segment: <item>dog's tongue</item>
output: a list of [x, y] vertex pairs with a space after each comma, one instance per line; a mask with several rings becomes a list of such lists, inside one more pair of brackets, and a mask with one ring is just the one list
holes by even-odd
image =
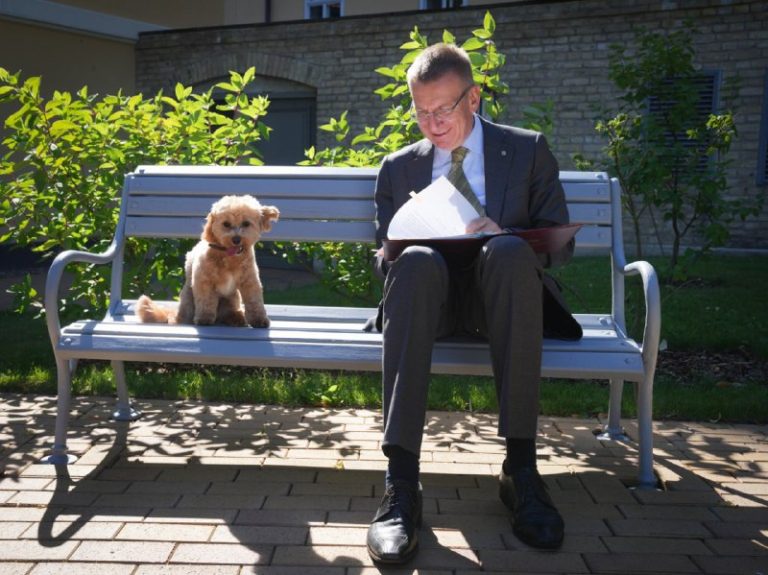
[[238, 246], [230, 246], [226, 251], [227, 256], [232, 256], [238, 254], [238, 250], [241, 248]]

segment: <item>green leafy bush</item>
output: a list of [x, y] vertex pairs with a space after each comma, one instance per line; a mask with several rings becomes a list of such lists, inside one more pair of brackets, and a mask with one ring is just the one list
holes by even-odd
[[[74, 94], [55, 90], [49, 99], [40, 94], [41, 77], [24, 78], [0, 68], [0, 105], [12, 110], [3, 123], [7, 134], [0, 149], [0, 236], [0, 242], [33, 249], [48, 258], [66, 249], [104, 251], [112, 239], [118, 216], [119, 197], [124, 175], [142, 164], [262, 164], [253, 145], [269, 136], [269, 128], [260, 120], [267, 112], [269, 101], [264, 97], [247, 97], [246, 88], [256, 74], [252, 67], [242, 75], [231, 71], [229, 80], [215, 86], [223, 97], [215, 100], [213, 88], [202, 94], [193, 93], [192, 88], [178, 84], [172, 97], [160, 92], [152, 97], [90, 94], [86, 86]], [[144, 289], [152, 282], [176, 296], [180, 285], [182, 270], [180, 262], [189, 242], [169, 241], [154, 244], [132, 239], [126, 247], [126, 281], [135, 288]], [[69, 306], [85, 307], [95, 313], [105, 309], [109, 291], [109, 266], [72, 266], [73, 282]], [[13, 289], [18, 311], [42, 305], [28, 278]]]
[[[728, 227], [737, 217], [742, 219], [759, 212], [763, 199], [745, 200], [728, 198], [727, 170], [730, 164], [728, 153], [736, 134], [733, 110], [725, 109], [703, 114], [698, 106], [701, 74], [694, 62], [693, 28], [684, 27], [671, 33], [637, 31], [633, 45], [612, 45], [609, 63], [609, 77], [622, 92], [618, 109], [597, 123], [596, 130], [607, 139], [606, 153], [610, 172], [618, 177], [623, 189], [624, 207], [632, 220], [638, 259], [642, 258], [643, 230], [649, 219], [660, 242], [663, 233], [656, 219], [659, 215], [672, 235], [672, 245], [669, 257], [670, 268], [675, 275], [685, 274], [680, 256], [685, 238], [696, 233], [700, 251], [724, 244], [729, 234]], [[739, 92], [735, 81], [726, 81], [723, 92], [728, 102]]]

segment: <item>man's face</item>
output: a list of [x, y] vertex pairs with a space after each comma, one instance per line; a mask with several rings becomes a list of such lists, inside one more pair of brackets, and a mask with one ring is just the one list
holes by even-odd
[[461, 145], [473, 130], [473, 115], [480, 103], [480, 88], [474, 84], [469, 85], [456, 74], [449, 73], [431, 82], [413, 82], [410, 88], [413, 104], [421, 133], [436, 146], [446, 150], [452, 150]]

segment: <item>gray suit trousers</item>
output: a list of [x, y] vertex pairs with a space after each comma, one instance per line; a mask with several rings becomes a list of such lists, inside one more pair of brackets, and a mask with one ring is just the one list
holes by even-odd
[[535, 438], [537, 426], [542, 339], [542, 266], [528, 244], [519, 238], [507, 235], [494, 238], [486, 243], [473, 263], [462, 269], [450, 268], [440, 253], [428, 247], [410, 246], [393, 263], [386, 276], [383, 303], [383, 363], [384, 451], [392, 444], [419, 455], [425, 422], [432, 349], [434, 340], [452, 336], [469, 336], [485, 338], [489, 342], [499, 408], [498, 433], [501, 437]]

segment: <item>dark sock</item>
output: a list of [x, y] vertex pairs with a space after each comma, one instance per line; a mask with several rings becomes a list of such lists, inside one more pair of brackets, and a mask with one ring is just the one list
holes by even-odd
[[396, 445], [392, 445], [387, 447], [386, 453], [389, 460], [385, 480], [387, 487], [395, 481], [405, 481], [415, 488], [418, 486], [419, 474], [419, 459], [417, 455]]
[[535, 438], [506, 438], [506, 458], [503, 464], [504, 473], [509, 474], [514, 471], [525, 467], [536, 468], [536, 453]]

